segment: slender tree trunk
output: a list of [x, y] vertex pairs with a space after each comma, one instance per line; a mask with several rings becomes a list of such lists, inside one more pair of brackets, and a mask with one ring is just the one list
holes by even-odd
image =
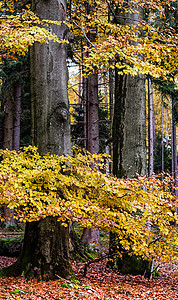
[[99, 153], [99, 124], [98, 105], [99, 107], [98, 98], [98, 74], [91, 74], [93, 75], [89, 75], [88, 80], [88, 148], [87, 150], [93, 154], [95, 153]]
[[[86, 113], [85, 117], [86, 129], [86, 133], [87, 141], [86, 146], [87, 150], [93, 154], [99, 152], [99, 126], [98, 105], [98, 79], [97, 74], [93, 74], [86, 78], [85, 79], [85, 93]], [[86, 243], [87, 247], [90, 249], [100, 250], [101, 246], [100, 243], [100, 239], [99, 230], [95, 230], [90, 228], [84, 228], [84, 230], [81, 238], [82, 242]]]
[[[13, 140], [14, 142], [14, 114], [16, 113], [15, 109], [16, 107], [15, 106], [14, 89], [15, 83], [13, 84], [10, 80], [9, 85], [9, 89], [8, 89], [4, 91], [5, 103], [5, 109], [4, 128], [4, 146], [3, 144], [4, 149], [8, 149], [10, 150], [14, 149]], [[4, 214], [5, 220], [4, 224], [7, 228], [10, 226], [15, 226], [14, 213], [13, 209], [9, 209], [8, 207], [4, 207]]]
[[[99, 105], [98, 92], [98, 76], [97, 72], [90, 75], [86, 78], [85, 79], [85, 87], [84, 85], [85, 91], [85, 99], [86, 107], [85, 105], [86, 111], [85, 121], [86, 123], [86, 135], [85, 135], [87, 139], [86, 142], [86, 149], [92, 154], [98, 153], [99, 151], [99, 118], [98, 109]], [[84, 228], [83, 234], [81, 239], [87, 246], [90, 249], [100, 250], [101, 246], [100, 243], [100, 239], [99, 230], [95, 230], [90, 228]], [[88, 37], [91, 42], [94, 42], [97, 34], [89, 32]], [[93, 10], [93, 7], [89, 5], [91, 4], [86, 4], [86, 10], [88, 14], [91, 14]]]
[[[68, 78], [66, 60], [67, 56], [66, 45], [55, 43], [50, 40], [49, 44], [41, 44], [37, 43], [30, 49], [31, 92], [32, 114], [32, 134], [33, 144], [38, 146], [40, 154], [43, 155], [48, 152], [59, 155], [66, 154], [70, 154], [70, 124], [68, 107], [67, 86], [67, 80]], [[9, 270], [5, 269], [4, 274], [19, 275], [23, 273], [29, 278], [34, 277], [44, 280], [49, 280], [54, 278], [58, 275], [67, 278], [71, 277], [72, 271], [69, 261], [69, 232], [68, 228], [64, 227], [53, 217], [47, 217], [37, 222], [27, 223], [24, 241], [23, 250], [18, 260]], [[65, 21], [66, 9], [66, 0], [59, 1], [55, 0], [32, 0], [32, 7], [35, 13], [42, 19], [48, 19], [61, 21]], [[60, 27], [56, 25], [49, 25], [49, 30], [57, 35], [61, 39], [65, 38], [66, 26], [63, 22]]]
[[[110, 128], [110, 133], [111, 137], [107, 143], [110, 143], [110, 154], [113, 159], [113, 144], [112, 142], [113, 140], [112, 134], [113, 122], [114, 111], [115, 99], [115, 70], [111, 69], [109, 71], [109, 105], [110, 123], [109, 130]], [[112, 161], [110, 164], [110, 173], [114, 172], [113, 171], [113, 160]]]
[[171, 139], [172, 157], [172, 176], [174, 180], [174, 186], [173, 190], [176, 195], [178, 195], [178, 192], [176, 187], [177, 185], [177, 154], [176, 131], [175, 113], [175, 105], [174, 101], [175, 101], [173, 97], [172, 98], [172, 105], [171, 122]]
[[20, 123], [21, 103], [21, 81], [17, 81], [13, 83], [9, 83], [11, 84], [11, 88], [9, 90], [5, 91], [5, 111], [4, 130], [4, 149], [14, 150], [18, 150], [20, 146]]
[[19, 150], [20, 146], [20, 123], [21, 105], [21, 82], [19, 81], [17, 81], [14, 86], [14, 115], [13, 132], [13, 149], [15, 150]]
[[148, 78], [148, 147], [149, 151], [148, 152], [149, 156], [148, 169], [148, 175], [152, 175], [154, 171], [154, 159], [153, 161], [154, 153], [154, 116], [153, 99], [153, 92], [152, 83], [150, 78]]
[[4, 127], [4, 139], [3, 148], [6, 149], [12, 150], [13, 146], [13, 89], [11, 88], [10, 90], [6, 91], [5, 92], [5, 110]]
[[87, 77], [86, 79], [83, 75], [83, 86], [82, 84], [83, 88], [82, 94], [84, 109], [84, 143], [85, 149], [87, 149], [88, 143], [88, 82]]
[[82, 69], [80, 64], [79, 67], [79, 76], [78, 91], [78, 104], [81, 104], [81, 97], [82, 83]]
[[[109, 110], [108, 95], [108, 91], [107, 78], [105, 74], [104, 79], [104, 94], [105, 106], [105, 110], [107, 115], [106, 116], [107, 122], [109, 125]], [[107, 139], [105, 139], [105, 143], [106, 147], [105, 150], [106, 154], [108, 154], [109, 156], [110, 152], [110, 147], [108, 143], [107, 144]], [[108, 170], [106, 171], [109, 175], [109, 171], [110, 165], [108, 161]]]
[[[153, 91], [152, 82], [150, 78], [148, 78], [148, 154], [149, 158], [148, 163], [148, 175], [150, 176], [153, 174], [154, 170], [154, 116], [153, 97]], [[150, 272], [150, 279], [152, 279], [153, 275], [154, 266], [155, 262], [154, 257], [152, 260]], [[146, 224], [147, 228], [151, 231], [151, 223], [147, 221]]]
[[162, 107], [161, 114], [161, 132], [162, 136], [161, 147], [162, 157], [161, 162], [162, 160], [162, 166], [161, 171], [164, 172], [164, 127], [163, 112], [163, 96], [161, 96], [161, 102], [162, 104], [161, 109]]

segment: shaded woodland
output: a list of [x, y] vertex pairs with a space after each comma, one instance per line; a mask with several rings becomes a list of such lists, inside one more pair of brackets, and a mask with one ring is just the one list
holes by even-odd
[[[147, 297], [141, 290], [140, 286], [144, 286], [144, 291], [150, 296], [157, 287], [144, 277], [151, 279], [159, 273], [158, 269], [161, 259], [165, 261], [162, 273], [166, 272], [167, 261], [173, 259], [173, 270], [168, 274], [172, 281], [164, 291], [160, 290], [155, 292], [156, 299], [161, 299], [166, 294], [169, 299], [176, 297], [177, 243], [177, 161], [176, 126], [178, 121], [177, 74], [177, 1], [86, 1], [60, 1], [52, 0], [42, 1], [32, 0], [30, 9], [25, 1], [3, 1], [0, 11], [2, 20], [0, 24], [1, 50], [0, 130], [1, 166], [0, 183], [1, 227], [6, 236], [8, 228], [14, 232], [21, 230], [23, 244], [15, 239], [15, 246], [10, 244], [18, 253], [18, 259], [9, 259], [12, 265], [8, 266], [8, 259], [3, 257], [10, 256], [6, 238], [0, 239], [2, 260], [0, 276], [24, 276], [30, 279], [63, 281], [59, 288], [57, 281], [53, 282], [56, 294], [48, 299], [81, 299], [93, 293], [90, 299], [135, 299], [135, 290], [130, 291], [130, 284], [139, 285], [139, 298]], [[31, 288], [20, 280], [17, 288], [9, 292], [4, 279], [0, 279], [3, 286], [2, 296], [11, 298], [24, 294], [26, 299], [38, 299], [41, 295], [40, 288], [36, 285], [39, 295], [34, 293], [34, 281]], [[112, 293], [108, 286], [108, 281], [117, 287], [117, 295]], [[156, 284], [164, 285], [165, 281], [161, 278]], [[103, 279], [108, 289], [101, 288]], [[122, 274], [130, 274], [141, 277], [128, 277]], [[43, 291], [47, 289], [44, 283]]]

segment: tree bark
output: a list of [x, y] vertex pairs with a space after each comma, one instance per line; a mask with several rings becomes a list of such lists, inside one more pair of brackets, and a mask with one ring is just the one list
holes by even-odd
[[28, 279], [35, 277], [39, 280], [50, 280], [56, 278], [56, 274], [66, 278], [70, 278], [72, 274], [71, 266], [69, 262], [68, 245], [68, 229], [60, 225], [56, 218], [52, 217], [46, 217], [46, 218], [37, 222], [32, 222], [26, 224], [25, 234], [23, 248], [21, 254], [16, 263], [8, 268], [4, 269], [4, 275], [19, 276], [23, 274]]
[[[176, 128], [175, 111], [175, 100], [173, 96], [171, 96], [172, 103], [171, 120], [171, 141], [172, 159], [172, 176], [174, 180], [173, 192], [177, 195], [178, 195], [177, 184], [177, 151], [176, 134]], [[178, 209], [176, 209], [176, 212], [178, 212]]]
[[128, 75], [119, 76], [116, 69], [116, 79], [115, 104], [113, 124], [113, 174], [118, 177], [122, 177], [131, 178], [135, 177], [137, 173], [144, 175], [146, 174], [146, 117], [145, 110], [146, 112], [145, 99], [145, 80], [143, 75], [138, 75], [133, 77]]
[[150, 78], [148, 78], [148, 154], [149, 158], [148, 167], [148, 175], [152, 175], [154, 171], [154, 158], [153, 160], [154, 154], [154, 116], [153, 99], [153, 90], [152, 83]]
[[[98, 76], [97, 72], [88, 76], [84, 81], [85, 86], [84, 87], [85, 91], [84, 96], [86, 105], [85, 110], [86, 114], [85, 119], [86, 126], [85, 127], [86, 145], [86, 149], [92, 154], [99, 153], [99, 117], [98, 110], [99, 106], [98, 91]], [[90, 249], [100, 250], [101, 248], [99, 230], [95, 230], [90, 228], [84, 228], [83, 234], [81, 239], [87, 246]], [[92, 14], [94, 8], [90, 4], [86, 4], [86, 10], [87, 14]], [[97, 34], [91, 32], [88, 35], [89, 40], [94, 43]]]
[[[69, 121], [70, 121], [68, 109], [67, 83], [68, 77], [66, 61], [67, 55], [65, 44], [60, 44], [50, 41], [49, 44], [42, 44], [36, 43], [31, 50], [30, 54], [31, 56], [30, 60], [31, 64], [30, 66], [31, 70], [31, 93], [32, 115], [32, 143], [38, 146], [40, 154], [42, 155], [48, 152], [60, 155], [70, 153], [70, 130]], [[33, 2], [33, 8], [36, 14], [42, 19], [47, 19], [61, 21], [65, 21], [66, 9], [66, 1], [48, 0], [42, 0], [39, 2], [35, 0]], [[63, 22], [60, 27], [56, 25], [48, 25], [50, 26], [49, 30], [56, 34], [59, 39], [64, 39], [67, 32], [66, 26]]]
[[162, 139], [161, 143], [162, 155], [162, 160], [161, 158], [162, 162], [162, 166], [161, 170], [163, 174], [164, 170], [164, 127], [163, 112], [163, 96], [161, 96], [161, 102], [162, 104], [161, 109], [162, 107], [161, 114], [161, 129]]
[[[135, 76], [125, 75], [118, 75], [118, 71], [116, 67], [115, 76], [115, 102], [113, 124], [113, 170], [114, 176], [132, 178], [137, 174], [146, 174], [146, 101], [145, 82], [145, 78], [141, 73]], [[133, 13], [122, 13], [119, 8], [116, 10], [115, 19], [115, 23], [124, 25], [129, 24], [138, 24], [142, 19], [143, 12], [141, 8], [136, 7], [131, 7], [137, 11]], [[129, 0], [125, 1], [125, 8], [130, 7], [133, 5]]]
[[16, 81], [14, 85], [14, 114], [13, 131], [13, 149], [15, 150], [19, 150], [20, 146], [20, 123], [21, 105], [21, 83], [20, 81]]
[[6, 149], [12, 150], [13, 146], [13, 91], [12, 86], [9, 90], [5, 91], [5, 110], [4, 127], [4, 139], [3, 148]]
[[[119, 76], [116, 69], [116, 80], [115, 103], [113, 123], [113, 131], [112, 135], [113, 139], [113, 174], [120, 178], [133, 178], [138, 174], [145, 175], [147, 170], [146, 157], [146, 115], [145, 86], [145, 82], [143, 74], [132, 77], [128, 75]], [[110, 256], [115, 257], [110, 264], [113, 267], [117, 267], [122, 273], [143, 274], [147, 266], [146, 262], [139, 260], [134, 256], [130, 257], [120, 244], [116, 234], [110, 233]], [[123, 253], [122, 259], [118, 258], [117, 251]]]
[[[20, 141], [20, 131], [15, 130], [16, 125], [17, 127], [17, 121], [20, 129], [20, 113], [18, 108], [19, 108], [21, 101], [21, 88], [19, 91], [19, 96], [18, 103], [16, 103], [17, 99], [16, 100], [17, 92], [16, 94], [17, 88], [17, 82], [12, 82], [10, 79], [7, 83], [7, 87], [9, 87], [4, 90], [5, 106], [5, 110], [4, 127], [4, 143], [3, 145], [4, 149], [15, 150], [19, 149]], [[4, 207], [4, 214], [5, 220], [4, 224], [6, 228], [7, 228], [11, 226], [15, 226], [14, 214], [14, 210], [7, 207]], [[16, 142], [16, 144], [13, 143]], [[18, 148], [15, 147], [18, 146]]]
[[[67, 85], [67, 81], [68, 77], [66, 61], [67, 53], [65, 44], [61, 44], [50, 41], [49, 44], [42, 44], [36, 43], [30, 50], [30, 64], [31, 86], [32, 122], [32, 135], [33, 145], [37, 145], [41, 156], [48, 152], [59, 155], [66, 154], [70, 154], [70, 121], [68, 108]], [[64, 227], [53, 217], [47, 217], [37, 222], [27, 223], [25, 233], [23, 250], [18, 260], [9, 270], [5, 269], [4, 274], [17, 275], [24, 274], [29, 278], [35, 277], [41, 280], [47, 280], [54, 279], [57, 275], [67, 278], [71, 277], [73, 273], [69, 261], [69, 235], [68, 228]], [[65, 21], [66, 11], [66, 0], [32, 0], [32, 7], [35, 13], [42, 19]], [[63, 22], [61, 26], [53, 25], [49, 25], [48, 29], [57, 35], [59, 39], [65, 38], [66, 26]]]
[[[141, 73], [134, 76], [123, 74], [125, 75], [119, 75], [117, 67], [115, 70], [115, 100], [113, 122], [112, 132], [113, 146], [113, 174], [120, 178], [133, 178], [138, 174], [145, 175], [147, 171], [146, 150], [146, 101], [145, 82], [145, 78]], [[117, 236], [111, 232], [110, 237], [110, 256], [113, 258], [110, 264], [112, 267], [116, 267], [121, 270], [122, 273], [127, 273], [131, 272], [134, 274], [144, 273], [144, 270], [140, 270], [140, 268], [145, 268], [145, 262], [140, 261], [139, 262], [135, 256], [132, 257], [128, 256], [125, 250], [120, 243]], [[142, 17], [142, 11], [140, 10], [132, 14], [120, 12], [119, 7], [115, 12], [115, 22], [122, 25], [129, 24], [138, 24]], [[118, 258], [117, 251], [123, 253], [122, 258]], [[126, 7], [131, 5], [129, 0], [125, 2]], [[117, 57], [118, 61], [119, 57]]]

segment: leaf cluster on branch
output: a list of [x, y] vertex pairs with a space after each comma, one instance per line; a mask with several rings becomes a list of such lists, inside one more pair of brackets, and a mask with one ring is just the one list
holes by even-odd
[[[65, 226], [72, 221], [76, 221], [87, 227], [102, 229], [117, 233], [119, 239], [124, 248], [128, 251], [142, 256], [147, 259], [154, 257], [161, 257], [162, 259], [173, 258], [178, 255], [178, 238], [176, 225], [177, 217], [175, 211], [177, 204], [177, 199], [171, 192], [171, 187], [172, 181], [170, 176], [165, 174], [163, 179], [153, 176], [148, 178], [139, 175], [137, 179], [119, 179], [113, 176], [105, 174], [106, 165], [108, 157], [105, 155], [92, 155], [84, 150], [80, 151], [74, 147], [72, 156], [60, 156], [47, 154], [41, 157], [35, 147], [29, 146], [20, 151], [0, 150], [0, 156], [1, 160], [0, 169], [0, 207], [6, 206], [14, 210], [14, 214], [18, 219], [31, 222], [49, 216], [57, 216], [59, 221]], [[150, 230], [148, 224], [152, 226], [152, 230]]]
[[7, 58], [13, 61], [17, 61], [17, 55], [25, 55], [28, 51], [30, 46], [31, 46], [36, 42], [43, 43], [47, 43], [51, 40], [61, 43], [65, 41], [59, 39], [57, 36], [49, 31], [49, 26], [56, 25], [60, 26], [61, 22], [57, 21], [45, 20], [40, 20], [30, 9], [30, 5], [23, 5], [20, 1], [16, 0], [9, 0], [7, 1], [1, 1], [0, 12], [0, 44], [1, 48], [0, 53], [0, 64], [6, 58]]
[[[118, 0], [111, 1], [107, 0], [91, 0], [87, 2], [81, 0], [77, 1], [68, 1], [67, 24], [70, 30], [75, 34], [76, 42], [73, 46], [73, 54], [75, 61], [81, 62], [81, 51], [84, 55], [83, 60], [86, 76], [95, 71], [96, 67], [104, 71], [115, 67], [115, 63], [121, 74], [127, 74], [136, 75], [137, 73], [150, 74], [155, 77], [163, 76], [164, 78], [177, 70], [178, 61], [177, 54], [177, 31], [169, 24], [165, 25], [166, 15], [170, 12], [171, 24], [174, 23], [175, 7], [171, 4], [175, 4], [175, 0], [169, 1], [152, 0], [152, 1], [133, 0], [128, 1]], [[15, 54], [20, 55], [24, 55], [35, 41], [42, 43], [46, 43], [50, 40], [58, 42], [67, 42], [67, 40], [59, 40], [57, 36], [51, 33], [48, 29], [55, 24], [60, 26], [61, 22], [46, 20], [40, 20], [30, 9], [30, 5], [25, 5], [17, 0], [9, 0], [5, 1], [1, 1], [0, 12], [0, 43], [1, 47], [0, 56], [0, 61], [7, 57], [13, 59]], [[144, 17], [137, 20], [132, 23], [130, 19], [134, 15], [139, 14], [140, 8], [143, 12]], [[95, 34], [95, 42], [90, 40], [90, 34]]]
[[[130, 74], [133, 76], [139, 73], [144, 74], [152, 74], [153, 77], [163, 76], [165, 78], [176, 71], [178, 63], [177, 52], [177, 34], [175, 29], [169, 25], [162, 26], [165, 21], [167, 11], [174, 12], [175, 8], [170, 5], [176, 1], [107, 1], [88, 1], [93, 10], [88, 11], [87, 6], [82, 0], [78, 1], [73, 1], [72, 12], [69, 16], [69, 20], [71, 24], [71, 29], [77, 37], [83, 37], [83, 46], [85, 53], [84, 58], [84, 69], [87, 75], [95, 71], [95, 67], [99, 67], [101, 71], [105, 71], [116, 66], [121, 74]], [[95, 42], [90, 43], [89, 36], [92, 31], [96, 33]], [[74, 53], [79, 46], [77, 39], [76, 47]]]

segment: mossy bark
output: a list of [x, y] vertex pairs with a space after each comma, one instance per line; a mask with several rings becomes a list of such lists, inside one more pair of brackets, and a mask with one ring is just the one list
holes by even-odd
[[56, 278], [58, 275], [65, 278], [71, 278], [73, 274], [71, 266], [69, 262], [69, 254], [68, 241], [69, 237], [68, 228], [62, 226], [57, 220], [57, 218], [51, 217], [46, 217], [46, 218], [37, 222], [27, 223], [25, 233], [24, 243], [22, 252], [16, 263], [9, 267], [2, 270], [0, 275], [9, 276], [18, 276], [23, 274], [27, 278], [36, 278], [40, 280], [50, 280]]
[[151, 262], [144, 260], [140, 257], [135, 255], [131, 256], [127, 255], [129, 254], [124, 253], [122, 259], [119, 264], [119, 268], [121, 273], [124, 274], [141, 275], [150, 276]]
[[24, 237], [18, 237], [14, 238], [1, 238], [0, 241], [0, 256], [14, 257], [18, 257], [20, 254], [22, 248], [23, 238]]

